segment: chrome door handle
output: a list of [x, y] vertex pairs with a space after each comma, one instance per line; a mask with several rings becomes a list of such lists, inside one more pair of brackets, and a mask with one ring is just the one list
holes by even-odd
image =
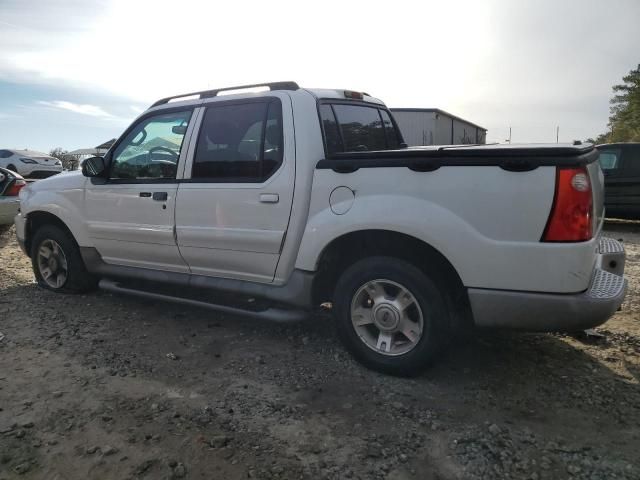
[[263, 203], [278, 203], [279, 201], [279, 194], [263, 193], [261, 194], [260, 195], [260, 202]]

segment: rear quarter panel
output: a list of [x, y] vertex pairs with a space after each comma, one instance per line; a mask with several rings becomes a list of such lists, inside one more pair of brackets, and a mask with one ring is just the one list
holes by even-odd
[[[352, 231], [374, 229], [391, 230], [416, 237], [440, 251], [452, 264], [467, 287], [530, 291], [569, 293], [583, 291], [588, 287], [595, 259], [596, 240], [575, 244], [553, 244], [540, 242], [553, 200], [555, 187], [555, 167], [541, 167], [529, 172], [509, 172], [497, 167], [444, 167], [432, 172], [421, 173], [402, 168], [369, 168], [346, 174], [337, 173], [331, 170], [315, 170], [309, 218], [302, 241], [296, 268], [315, 270], [322, 251], [333, 239]], [[355, 192], [355, 199], [351, 208], [343, 215], [334, 215], [329, 204], [330, 191], [339, 186], [347, 186]]]

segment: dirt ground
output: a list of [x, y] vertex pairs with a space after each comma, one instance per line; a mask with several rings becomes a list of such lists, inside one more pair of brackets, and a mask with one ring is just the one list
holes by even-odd
[[56, 295], [35, 286], [28, 259], [21, 254], [11, 234], [0, 238], [0, 479], [237, 479], [497, 479], [640, 479], [640, 223], [607, 223], [608, 235], [625, 241], [630, 289], [622, 311], [597, 330], [601, 337], [536, 334], [484, 333], [457, 341], [437, 364], [415, 379], [394, 378], [366, 370], [349, 357], [338, 342], [331, 319], [322, 315], [294, 326], [279, 326], [168, 304], [148, 302], [101, 292], [82, 296]]

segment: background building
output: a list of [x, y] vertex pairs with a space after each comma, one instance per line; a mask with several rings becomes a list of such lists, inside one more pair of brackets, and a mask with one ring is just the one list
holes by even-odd
[[487, 129], [444, 111], [436, 108], [390, 108], [392, 113], [401, 131], [405, 141], [410, 146], [466, 144], [486, 144]]

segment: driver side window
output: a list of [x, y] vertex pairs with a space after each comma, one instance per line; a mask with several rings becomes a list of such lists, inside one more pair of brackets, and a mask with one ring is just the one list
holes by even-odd
[[113, 154], [110, 178], [116, 180], [153, 180], [172, 179], [176, 178], [178, 162], [183, 141], [192, 114], [191, 110], [167, 113], [145, 118], [136, 125], [117, 146]]

